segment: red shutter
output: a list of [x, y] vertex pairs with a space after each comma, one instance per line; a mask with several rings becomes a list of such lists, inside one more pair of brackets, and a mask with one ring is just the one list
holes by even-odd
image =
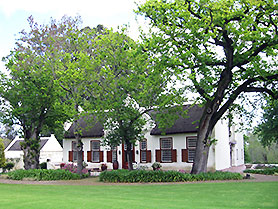
[[147, 163], [151, 163], [151, 150], [147, 150], [146, 153], [146, 161]]
[[73, 151], [69, 151], [69, 162], [73, 162]]
[[91, 158], [92, 152], [91, 151], [87, 151], [87, 162], [91, 162], [92, 161]]
[[100, 162], [103, 162], [103, 151], [99, 151], [99, 158]]
[[84, 161], [84, 151], [82, 151], [82, 161]]
[[173, 149], [172, 152], [172, 162], [177, 162], [177, 153], [176, 149]]
[[111, 151], [107, 151], [107, 162], [111, 162], [112, 164], [112, 149]]
[[156, 162], [161, 162], [161, 150], [155, 150], [156, 152]]
[[188, 150], [186, 149], [182, 149], [182, 162], [188, 162]]

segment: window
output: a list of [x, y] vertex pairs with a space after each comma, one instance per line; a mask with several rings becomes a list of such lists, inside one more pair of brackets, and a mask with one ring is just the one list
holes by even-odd
[[72, 153], [73, 160], [72, 158], [73, 161], [77, 161], [77, 150], [78, 152], [77, 146], [77, 142], [76, 141], [72, 141], [72, 151], [73, 155]]
[[91, 155], [92, 162], [100, 162], [100, 141], [91, 141], [91, 154], [92, 156]]
[[147, 140], [145, 139], [141, 141], [140, 144], [140, 152], [141, 154], [140, 153], [141, 158], [141, 162], [147, 162]]
[[172, 162], [172, 138], [162, 138], [160, 139], [161, 153], [161, 162]]
[[187, 137], [187, 141], [188, 157], [188, 162], [192, 162], [193, 164], [194, 160], [196, 151], [197, 141], [197, 137]]
[[112, 162], [117, 161], [117, 148], [118, 147], [114, 146], [111, 148], [112, 154]]
[[[127, 146], [128, 145], [124, 144], [124, 150], [127, 150]], [[133, 150], [133, 144], [131, 144], [131, 150]]]

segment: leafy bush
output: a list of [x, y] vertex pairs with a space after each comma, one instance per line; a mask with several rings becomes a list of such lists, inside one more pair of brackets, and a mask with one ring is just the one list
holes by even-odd
[[115, 170], [111, 171], [105, 171], [100, 174], [100, 181], [107, 182], [124, 182], [128, 183], [141, 182], [178, 182], [193, 181], [216, 180], [237, 180], [243, 178], [239, 173], [221, 172], [207, 173], [203, 173], [194, 175], [186, 173], [175, 171], [163, 171], [137, 170], [130, 171], [126, 170]]
[[22, 170], [18, 170], [12, 171], [7, 173], [8, 177], [9, 178], [15, 180], [21, 180], [24, 178], [30, 178], [38, 181], [61, 180], [72, 180], [79, 179], [83, 177], [88, 177], [88, 174], [84, 174], [81, 176], [77, 174], [71, 172], [67, 170], [58, 169], [56, 170], [36, 169], [24, 170], [20, 169]]
[[9, 171], [13, 168], [15, 164], [11, 162], [8, 162], [8, 164], [7, 162], [3, 168], [4, 171], [7, 171], [5, 170]]
[[276, 173], [278, 173], [278, 167], [268, 167], [270, 168], [258, 169], [250, 169], [244, 170], [244, 173], [250, 173], [259, 174], [268, 175], [272, 175]]
[[48, 163], [44, 162], [40, 164], [40, 169], [47, 169], [47, 164]]

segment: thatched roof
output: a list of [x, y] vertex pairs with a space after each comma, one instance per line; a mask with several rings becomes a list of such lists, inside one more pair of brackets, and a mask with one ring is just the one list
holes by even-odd
[[[21, 139], [17, 140], [14, 142], [14, 144], [6, 151], [21, 151], [20, 141], [21, 142], [23, 142], [23, 140]], [[40, 148], [41, 150], [43, 146], [47, 143], [48, 139], [41, 139], [40, 142]]]
[[183, 105], [183, 110], [188, 110], [186, 117], [182, 117], [181, 115], [177, 113], [175, 114], [178, 114], [178, 118], [175, 122], [173, 126], [170, 128], [166, 128], [166, 130], [162, 130], [158, 128], [158, 123], [156, 123], [156, 126], [152, 129], [150, 134], [153, 135], [158, 135], [167, 134], [165, 135], [171, 134], [188, 133], [192, 133], [197, 132], [197, 131], [199, 124], [199, 120], [200, 120], [203, 108], [202, 108], [197, 105], [192, 106], [190, 105], [185, 105], [184, 107]]
[[[100, 122], [96, 122], [92, 117], [88, 117], [83, 117], [82, 118], [78, 120], [78, 124], [82, 132], [81, 136], [83, 137], [81, 138], [88, 137], [102, 137], [104, 134], [104, 130], [103, 126]], [[65, 135], [65, 138], [75, 138], [74, 131], [74, 130], [76, 123], [73, 123], [68, 130]], [[87, 125], [90, 124], [92, 125]]]
[[[181, 114], [176, 113], [179, 117], [171, 128], [167, 128], [167, 129], [163, 131], [158, 128], [158, 123], [156, 123], [156, 126], [152, 129], [150, 134], [153, 135], [171, 134], [188, 133], [192, 133], [197, 132], [197, 130], [201, 116], [202, 112], [202, 108], [197, 105], [192, 106], [190, 105], [186, 105], [182, 107], [184, 110], [188, 109], [188, 112], [185, 118], [180, 115]], [[105, 134], [104, 133], [103, 125], [99, 122], [94, 121], [87, 119], [82, 118], [78, 121], [82, 131], [82, 138], [89, 137], [101, 137]], [[73, 123], [65, 135], [65, 138], [75, 138], [74, 133], [74, 126], [75, 124]], [[87, 124], [93, 124], [92, 126], [88, 126]]]

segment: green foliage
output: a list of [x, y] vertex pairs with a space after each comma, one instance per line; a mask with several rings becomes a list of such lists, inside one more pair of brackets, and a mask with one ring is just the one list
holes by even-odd
[[6, 162], [4, 150], [5, 150], [4, 144], [1, 138], [0, 139], [0, 168], [3, 168], [4, 167]]
[[[102, 89], [99, 93], [101, 98], [96, 105], [96, 100], [94, 96], [88, 106], [94, 115], [97, 111], [99, 120], [103, 121], [106, 132], [105, 138], [105, 142], [110, 145], [118, 145], [121, 143], [125, 143], [128, 149], [138, 141], [142, 140], [144, 136], [144, 127], [151, 118], [145, 114], [153, 110], [167, 107], [178, 103], [180, 98], [177, 91], [171, 89], [167, 89], [170, 79], [170, 75], [166, 73], [162, 67], [159, 68], [152, 65], [152, 61], [144, 51], [141, 45], [130, 38], [125, 33], [124, 28], [123, 31], [115, 32], [107, 30], [105, 34], [97, 37], [93, 43], [95, 62], [100, 70], [100, 74], [102, 78], [99, 84]], [[98, 110], [93, 111], [97, 105]], [[170, 121], [169, 116], [167, 121]], [[91, 104], [94, 105], [90, 108]]]
[[70, 171], [58, 169], [56, 170], [36, 169], [30, 169], [28, 170], [17, 170], [10, 172], [7, 173], [8, 177], [9, 178], [15, 180], [22, 180], [25, 178], [30, 178], [39, 181], [59, 180], [74, 180], [79, 179], [83, 177], [87, 177], [89, 175], [85, 174], [83, 176], [79, 176], [81, 175], [75, 173], [71, 173]]
[[63, 103], [59, 101], [62, 96], [61, 88], [55, 80], [54, 71], [57, 67], [56, 62], [55, 51], [63, 49], [59, 47], [65, 46], [57, 43], [66, 39], [68, 30], [74, 29], [77, 21], [70, 18], [64, 17], [58, 25], [53, 19], [50, 25], [38, 25], [31, 16], [28, 20], [30, 28], [29, 32], [23, 31], [19, 34], [21, 35], [17, 42], [15, 49], [9, 55], [3, 59], [5, 61], [8, 74], [1, 72], [0, 79], [1, 112], [2, 110], [1, 120], [3, 123], [12, 125], [16, 124], [20, 126], [23, 135], [25, 140], [23, 144], [24, 148], [24, 165], [26, 169], [39, 167], [39, 161], [38, 143], [40, 134], [45, 125], [53, 127], [64, 122], [68, 118], [68, 114], [64, 109]]
[[259, 169], [250, 169], [244, 170], [244, 173], [252, 173], [256, 174], [271, 175], [275, 175], [273, 174], [278, 173], [278, 167], [267, 167], [269, 168]]
[[9, 171], [13, 168], [15, 164], [11, 162], [7, 162], [3, 168], [4, 171]]
[[245, 151], [248, 155], [251, 163], [278, 163], [278, 144], [276, 143], [272, 143], [269, 145], [264, 147], [258, 139], [257, 135], [251, 135], [247, 137], [245, 137], [245, 140], [247, 140]]
[[124, 182], [128, 183], [143, 182], [174, 182], [197, 181], [220, 180], [235, 180], [242, 179], [242, 176], [238, 173], [221, 172], [193, 174], [184, 173], [176, 171], [165, 171], [135, 170], [131, 171], [125, 170], [114, 170], [112, 171], [105, 171], [100, 174], [100, 181], [109, 182]]
[[45, 162], [41, 163], [40, 164], [40, 169], [47, 169], [47, 163]]
[[262, 122], [256, 127], [255, 132], [257, 134], [260, 141], [263, 145], [264, 146], [268, 146], [272, 144], [274, 141], [274, 143], [278, 143], [278, 100], [270, 100], [269, 98], [267, 105], [262, 107], [264, 111], [263, 117], [262, 118]]
[[159, 163], [157, 162], [154, 162], [151, 167], [155, 170], [155, 169], [159, 169], [163, 166]]
[[[278, 18], [277, 14], [278, 6], [274, 0], [241, 0], [233, 1], [221, 0], [217, 1], [213, 0], [202, 1], [196, 0], [147, 0], [138, 7], [137, 13], [147, 17], [150, 23], [149, 34], [143, 34], [145, 49], [154, 60], [155, 65], [163, 66], [166, 71], [173, 72], [187, 91], [196, 93], [194, 101], [203, 105], [204, 109], [200, 122], [200, 127], [208, 127], [199, 129], [197, 143], [209, 144], [209, 137], [215, 125], [226, 112], [236, 103], [240, 110], [247, 104], [248, 98], [244, 93], [251, 92], [264, 93], [278, 99], [278, 73], [277, 69], [278, 63], [278, 35], [277, 30]], [[207, 157], [202, 158], [203, 152], [207, 153], [205, 146], [197, 146], [195, 159], [192, 172], [197, 173], [205, 170]], [[244, 100], [239, 103], [235, 100]]]

